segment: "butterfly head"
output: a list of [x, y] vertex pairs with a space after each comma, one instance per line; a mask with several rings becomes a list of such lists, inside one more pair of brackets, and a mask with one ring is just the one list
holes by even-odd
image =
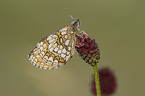
[[72, 21], [70, 26], [71, 26], [72, 31], [76, 33], [75, 35], [78, 37], [79, 36], [81, 36], [85, 34], [86, 36], [87, 34], [85, 32], [80, 30], [81, 23], [79, 18], [75, 21], [73, 17], [71, 15], [70, 18], [74, 21]]
[[80, 28], [80, 23], [81, 25], [80, 19], [77, 19], [75, 22], [74, 18], [71, 24], [71, 28], [72, 27]]
[[80, 32], [80, 23], [81, 25], [80, 19], [77, 19], [76, 22], [72, 16], [69, 17], [73, 20], [70, 25], [72, 31], [76, 33], [76, 36], [78, 34], [79, 36]]

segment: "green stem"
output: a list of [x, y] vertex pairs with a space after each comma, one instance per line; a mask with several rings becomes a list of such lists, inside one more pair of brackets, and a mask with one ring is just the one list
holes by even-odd
[[95, 80], [96, 84], [96, 88], [97, 96], [101, 96], [100, 84], [99, 79], [99, 77], [97, 65], [96, 63], [93, 67], [94, 69]]

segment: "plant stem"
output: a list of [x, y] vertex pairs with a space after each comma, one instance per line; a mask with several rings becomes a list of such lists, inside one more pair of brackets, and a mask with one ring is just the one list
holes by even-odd
[[94, 69], [95, 80], [96, 86], [96, 92], [97, 96], [101, 96], [100, 84], [99, 79], [99, 77], [97, 65], [96, 63], [93, 67]]

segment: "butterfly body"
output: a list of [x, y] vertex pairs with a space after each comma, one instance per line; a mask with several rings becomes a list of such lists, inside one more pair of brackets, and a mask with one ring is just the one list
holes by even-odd
[[69, 26], [62, 28], [62, 29], [47, 36], [37, 43], [37, 44], [30, 52], [28, 56], [29, 61], [34, 65], [39, 68], [43, 69], [47, 69], [51, 70], [52, 69], [56, 69], [61, 66], [65, 65], [69, 59], [73, 56], [75, 49], [76, 36], [81, 34], [79, 28], [79, 23], [80, 23], [79, 19], [73, 23]]

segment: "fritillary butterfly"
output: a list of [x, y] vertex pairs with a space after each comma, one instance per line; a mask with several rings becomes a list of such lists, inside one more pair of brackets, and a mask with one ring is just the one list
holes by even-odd
[[37, 44], [30, 52], [28, 56], [29, 61], [38, 68], [51, 70], [52, 69], [56, 69], [61, 66], [65, 65], [70, 58], [72, 58], [73, 55], [75, 50], [76, 37], [83, 34], [83, 32], [79, 30], [80, 25], [80, 21], [78, 18], [77, 20], [72, 22], [70, 25], [70, 26], [65, 27], [58, 31], [45, 37], [40, 41]]

